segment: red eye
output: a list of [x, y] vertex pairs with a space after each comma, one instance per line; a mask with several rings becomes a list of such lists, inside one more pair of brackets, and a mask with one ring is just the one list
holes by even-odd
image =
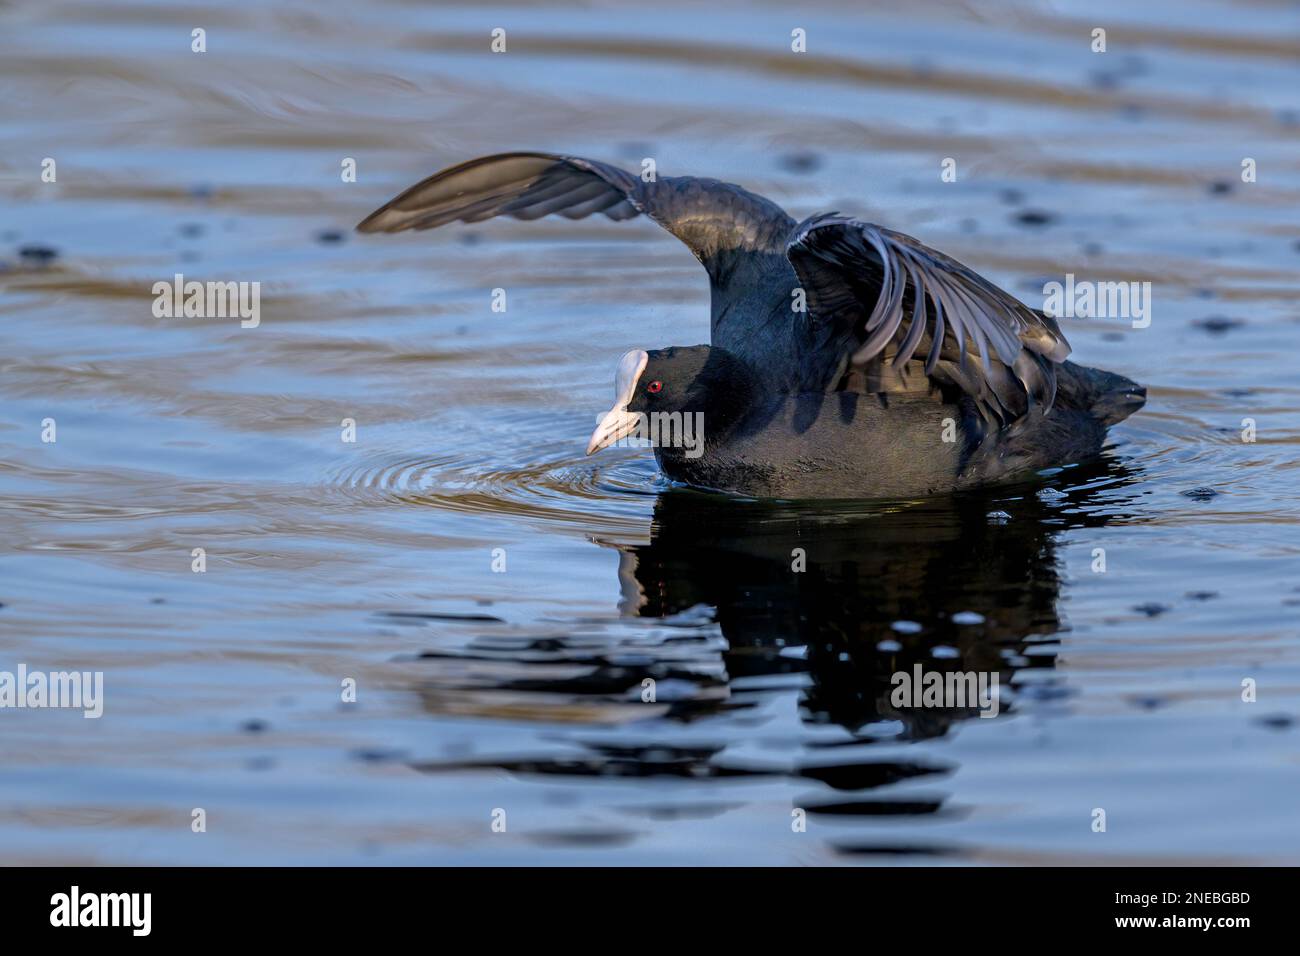
[[646, 388], [646, 391], [653, 394], [661, 391], [663, 386], [661, 381], [656, 380], [648, 384]]

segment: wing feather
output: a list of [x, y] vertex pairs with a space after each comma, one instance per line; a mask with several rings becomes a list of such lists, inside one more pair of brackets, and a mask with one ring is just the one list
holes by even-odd
[[[850, 357], [843, 374], [873, 369], [881, 358], [892, 356], [892, 366], [903, 370], [930, 338], [920, 371], [937, 382], [955, 385], [978, 400], [990, 416], [1004, 423], [1025, 414], [1031, 403], [1049, 411], [1055, 396], [1055, 366], [1069, 354], [1069, 345], [1054, 320], [1035, 312], [964, 265], [904, 234], [835, 214], [823, 214], [801, 223], [787, 246], [787, 257], [807, 292], [810, 328], [817, 331], [819, 347], [843, 351]], [[820, 367], [836, 367], [828, 356]]]

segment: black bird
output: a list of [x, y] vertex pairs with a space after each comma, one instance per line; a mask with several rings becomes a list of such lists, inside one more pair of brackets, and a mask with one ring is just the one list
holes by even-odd
[[1066, 362], [1070, 347], [1054, 319], [1028, 307], [957, 261], [901, 233], [834, 213], [818, 214], [798, 223], [775, 203], [735, 185], [694, 177], [642, 178], [601, 162], [546, 153], [520, 152], [481, 157], [441, 171], [406, 190], [357, 225], [360, 232], [395, 232], [507, 216], [530, 221], [553, 213], [575, 220], [598, 213], [617, 221], [646, 215], [686, 244], [710, 275], [711, 345], [630, 351], [619, 362], [615, 404], [590, 438], [588, 455], [632, 434], [653, 439], [661, 468], [669, 477], [687, 484], [759, 497], [804, 498], [907, 497], [951, 491], [1019, 477], [1043, 468], [1082, 460], [1099, 453], [1106, 429], [1144, 405], [1145, 389], [1118, 375]]

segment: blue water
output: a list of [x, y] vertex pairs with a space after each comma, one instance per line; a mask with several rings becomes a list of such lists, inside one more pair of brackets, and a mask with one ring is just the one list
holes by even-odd
[[[104, 671], [105, 713], [0, 709], [0, 862], [779, 864], [1297, 862], [1300, 692], [1297, 302], [1300, 7], [1268, 3], [908, 4], [904, 12], [763, 5], [742, 14], [687, 5], [561, 8], [292, 3], [18, 3], [0, 19], [0, 666]], [[622, 351], [705, 340], [708, 285], [689, 252], [647, 222], [494, 222], [398, 236], [354, 236], [350, 227], [403, 187], [452, 162], [507, 149], [544, 149], [740, 182], [802, 215], [835, 208], [920, 236], [1037, 306], [1048, 278], [1151, 281], [1153, 323], [1066, 319], [1075, 358], [1147, 384], [1149, 406], [1113, 431], [1103, 461], [958, 500], [808, 506], [735, 501], [669, 488], [644, 449], [582, 455]], [[889, 676], [917, 664], [999, 673], [1000, 715], [896, 711]], [[262, 283], [262, 321], [154, 318], [150, 287], [174, 276]], [[208, 29], [208, 53], [189, 52], [193, 27]], [[1093, 26], [1108, 28], [1107, 53], [1088, 49]], [[792, 28], [807, 30], [808, 53], [790, 53]], [[487, 50], [496, 26], [508, 30], [506, 54]], [[491, 311], [491, 289], [508, 289], [508, 312]], [[343, 158], [357, 159], [358, 182], [340, 181]], [[57, 160], [57, 183], [40, 182], [43, 158]], [[943, 158], [957, 159], [957, 182], [939, 179]], [[1257, 182], [1240, 181], [1242, 158], [1256, 160]], [[57, 443], [40, 441], [44, 418], [57, 420]]]

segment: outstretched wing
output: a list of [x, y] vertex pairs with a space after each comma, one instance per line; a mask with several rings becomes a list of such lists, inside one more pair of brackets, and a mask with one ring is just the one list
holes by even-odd
[[908, 378], [923, 375], [944, 384], [955, 385], [975, 398], [983, 413], [1003, 424], [1026, 413], [1030, 401], [1049, 410], [1056, 392], [1055, 365], [1067, 357], [1071, 348], [1053, 319], [1031, 309], [962, 264], [908, 236], [868, 223], [831, 214], [815, 216], [797, 226], [786, 253], [805, 291], [808, 306], [806, 334], [809, 354], [820, 357], [823, 371], [836, 377], [860, 372], [868, 390], [888, 391]]
[[546, 153], [518, 152], [483, 157], [448, 168], [411, 187], [360, 222], [357, 230], [367, 233], [430, 229], [453, 221], [476, 222], [502, 215], [530, 221], [553, 213], [575, 220], [599, 213], [616, 221], [644, 214], [685, 243], [709, 272], [713, 287], [715, 328], [730, 298], [743, 295], [741, 277], [752, 278], [753, 270], [739, 267], [765, 257], [783, 260], [785, 245], [795, 222], [777, 204], [731, 184], [691, 177], [656, 177], [650, 181], [598, 161]]

